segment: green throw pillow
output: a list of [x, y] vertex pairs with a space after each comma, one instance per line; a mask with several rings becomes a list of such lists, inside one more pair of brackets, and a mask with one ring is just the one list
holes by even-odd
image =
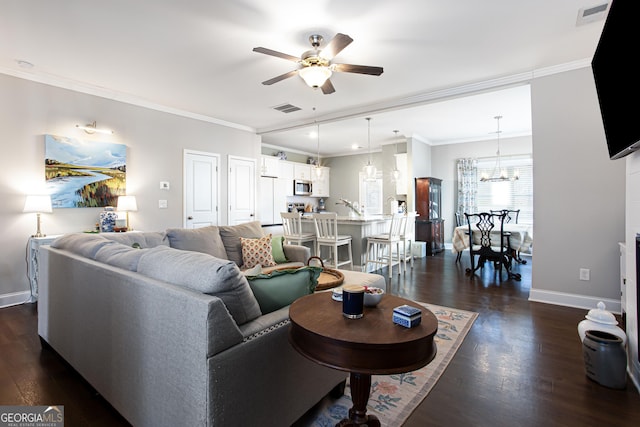
[[276, 263], [284, 263], [289, 262], [285, 255], [283, 247], [284, 241], [284, 236], [274, 236], [271, 241], [272, 249], [272, 255]]
[[248, 282], [259, 305], [263, 315], [277, 310], [290, 304], [298, 298], [313, 293], [318, 283], [318, 279], [323, 269], [319, 267], [313, 267], [307, 266], [295, 269], [276, 270], [268, 274], [262, 274], [255, 276], [247, 276]]

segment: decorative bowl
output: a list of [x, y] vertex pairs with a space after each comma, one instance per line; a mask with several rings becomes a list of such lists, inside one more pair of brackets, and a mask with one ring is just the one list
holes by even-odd
[[370, 307], [376, 306], [381, 300], [384, 293], [383, 289], [377, 287], [373, 287], [365, 286], [364, 301], [364, 305]]
[[339, 288], [334, 288], [332, 291], [332, 298], [333, 300], [341, 302], [343, 298], [342, 291], [342, 287], [337, 287]]

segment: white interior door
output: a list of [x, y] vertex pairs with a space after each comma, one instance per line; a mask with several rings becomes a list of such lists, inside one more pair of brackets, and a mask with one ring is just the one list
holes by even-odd
[[228, 207], [229, 212], [228, 221], [229, 226], [256, 220], [255, 219], [256, 205], [256, 159], [229, 156], [228, 197], [229, 206]]
[[185, 228], [197, 228], [212, 225], [218, 225], [219, 217], [218, 207], [219, 203], [219, 155], [209, 153], [185, 150], [183, 155], [184, 167], [184, 199], [183, 203], [184, 209], [183, 223]]

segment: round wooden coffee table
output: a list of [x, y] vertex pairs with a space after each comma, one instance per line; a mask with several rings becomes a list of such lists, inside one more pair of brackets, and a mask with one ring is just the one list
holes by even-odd
[[[436, 354], [436, 345], [434, 341], [438, 323], [435, 315], [424, 307], [407, 299], [385, 294], [377, 307], [365, 307], [363, 317], [359, 319], [347, 319], [342, 314], [342, 303], [332, 300], [330, 292], [321, 292], [299, 298], [291, 305], [289, 314], [291, 322], [289, 340], [293, 347], [300, 353], [318, 364], [349, 372], [353, 406], [349, 411], [349, 418], [341, 421], [338, 426], [356, 426], [364, 424], [371, 426], [380, 426], [379, 420], [373, 415], [366, 415], [366, 408], [370, 392], [372, 374], [385, 375], [409, 372], [420, 368], [431, 362]], [[392, 322], [392, 312], [395, 307], [406, 304], [419, 308], [422, 313], [421, 324], [412, 328], [406, 328]]]

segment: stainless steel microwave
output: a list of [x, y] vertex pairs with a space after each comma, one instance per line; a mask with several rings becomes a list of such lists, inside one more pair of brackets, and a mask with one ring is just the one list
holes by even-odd
[[307, 196], [311, 195], [312, 193], [312, 183], [311, 181], [303, 180], [294, 180], [294, 195]]

